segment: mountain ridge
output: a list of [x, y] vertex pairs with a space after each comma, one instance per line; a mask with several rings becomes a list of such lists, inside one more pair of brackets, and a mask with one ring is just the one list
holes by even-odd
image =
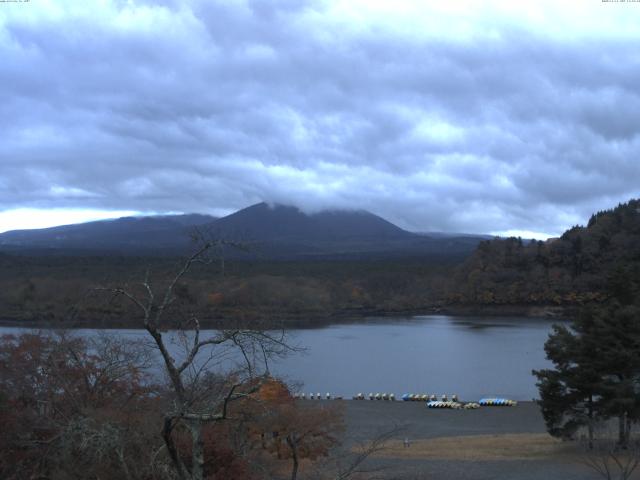
[[272, 205], [263, 202], [251, 206], [219, 219], [212, 226], [214, 232], [229, 233], [235, 231], [248, 237], [266, 241], [308, 240], [312, 237], [317, 240], [330, 241], [369, 237], [375, 235], [385, 239], [394, 238], [407, 238], [415, 235], [370, 212], [362, 210], [328, 210], [307, 214], [296, 207], [278, 204]]
[[[188, 230], [192, 227], [215, 221], [216, 217], [200, 214], [182, 214], [180, 215], [168, 215], [133, 217], [122, 217], [114, 219], [102, 220], [37, 229], [25, 229], [8, 231], [0, 234], [0, 246], [55, 248], [99, 248], [115, 249], [135, 246], [142, 248], [152, 235], [156, 246], [187, 246]], [[88, 247], [86, 242], [93, 242]]]
[[311, 258], [390, 257], [420, 255], [468, 255], [484, 237], [460, 234], [427, 236], [407, 231], [370, 212], [362, 210], [328, 210], [308, 214], [295, 207], [276, 204], [271, 206], [263, 202], [245, 208], [221, 218], [198, 214], [128, 217], [32, 230], [16, 230], [0, 234], [0, 249], [13, 252], [26, 249], [39, 249], [45, 253], [67, 252], [74, 255], [79, 252], [147, 255], [185, 253], [192, 245], [191, 232], [196, 228], [212, 237], [239, 242], [250, 246], [251, 254], [229, 251], [224, 254], [234, 258]]

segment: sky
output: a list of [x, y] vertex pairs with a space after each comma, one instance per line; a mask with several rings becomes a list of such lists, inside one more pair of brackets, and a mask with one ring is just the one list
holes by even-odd
[[309, 213], [326, 209], [366, 209], [408, 230], [502, 234], [546, 239], [587, 221], [591, 213], [640, 196], [640, 2], [578, 1], [457, 1], [293, 0], [91, 1], [0, 1], [0, 230], [41, 227], [128, 215], [194, 212], [224, 215], [261, 201], [294, 205]]

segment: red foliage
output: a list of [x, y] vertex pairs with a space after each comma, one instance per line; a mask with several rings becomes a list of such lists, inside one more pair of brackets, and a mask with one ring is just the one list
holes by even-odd
[[49, 472], [63, 463], [61, 442], [70, 425], [83, 419], [91, 421], [92, 429], [108, 422], [126, 429], [135, 424], [140, 425], [141, 412], [151, 411], [150, 388], [144, 383], [144, 375], [137, 362], [139, 358], [124, 347], [122, 343], [106, 338], [89, 345], [86, 340], [76, 337], [25, 334], [18, 336], [0, 336], [0, 422], [2, 429], [0, 436], [0, 478], [30, 478], [35, 475]]

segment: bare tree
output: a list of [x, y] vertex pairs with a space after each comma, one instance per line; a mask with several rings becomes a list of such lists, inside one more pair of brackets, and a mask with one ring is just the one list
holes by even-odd
[[[96, 290], [109, 292], [115, 297], [123, 297], [134, 304], [141, 314], [143, 326], [150, 336], [161, 357], [164, 370], [169, 380], [172, 402], [164, 415], [162, 435], [167, 452], [180, 480], [202, 480], [204, 476], [204, 454], [203, 427], [209, 423], [223, 421], [230, 418], [230, 406], [235, 400], [252, 397], [269, 373], [269, 359], [283, 355], [294, 349], [287, 344], [284, 332], [273, 333], [268, 331], [247, 329], [226, 329], [204, 334], [197, 313], [171, 310], [172, 306], [179, 297], [179, 289], [188, 273], [198, 264], [209, 264], [215, 259], [213, 255], [230, 242], [216, 241], [204, 241], [195, 253], [187, 258], [165, 288], [160, 290], [154, 289], [150, 283], [148, 272], [141, 284], [101, 287]], [[242, 359], [243, 367], [217, 378], [211, 375], [211, 368], [219, 365], [220, 359], [230, 355], [230, 350]], [[178, 448], [174, 433], [179, 428], [188, 431], [191, 439], [191, 461], [187, 463]], [[178, 337], [183, 351], [179, 356], [170, 348], [168, 336], [163, 333], [171, 321], [172, 326], [178, 325]], [[180, 317], [188, 312], [186, 321]]]
[[630, 440], [625, 449], [616, 441], [614, 436], [601, 437], [590, 445], [586, 445], [579, 461], [598, 473], [603, 478], [609, 480], [629, 480], [640, 464], [640, 440], [636, 439]]
[[379, 463], [371, 465], [370, 459], [386, 449], [389, 442], [398, 437], [405, 427], [396, 425], [380, 431], [367, 441], [347, 441], [341, 447], [334, 450], [324, 464], [318, 465], [313, 479], [322, 480], [391, 480], [396, 478], [386, 465]]
[[384, 475], [386, 467], [378, 465], [373, 467], [365, 465], [369, 458], [384, 450], [390, 440], [395, 439], [404, 428], [399, 426], [394, 426], [393, 428], [381, 432], [369, 441], [361, 444], [357, 447], [352, 455], [346, 457], [344, 462], [333, 477], [336, 480], [347, 480], [360, 477], [372, 480], [379, 478], [389, 478]]

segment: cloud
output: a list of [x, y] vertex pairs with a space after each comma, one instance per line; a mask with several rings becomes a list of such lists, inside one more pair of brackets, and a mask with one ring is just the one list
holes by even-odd
[[0, 80], [0, 212], [21, 209], [49, 210], [229, 212], [259, 201], [294, 204], [310, 212], [325, 208], [365, 208], [412, 230], [487, 232], [524, 231], [554, 236], [575, 223], [584, 223], [591, 212], [640, 195], [640, 97], [636, 87], [640, 64], [635, 46], [640, 38], [640, 4], [537, 2], [517, 11], [511, 2], [258, 1], [192, 2], [33, 2], [0, 6]]

